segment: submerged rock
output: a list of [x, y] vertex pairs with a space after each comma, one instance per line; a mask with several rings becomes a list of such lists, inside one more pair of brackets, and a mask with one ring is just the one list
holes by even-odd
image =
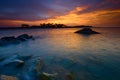
[[23, 35], [19, 35], [18, 37], [11, 36], [7, 37], [2, 37], [0, 40], [0, 46], [4, 46], [12, 44], [19, 44], [19, 43], [32, 39], [30, 40], [34, 40], [34, 38], [33, 37], [26, 34], [21, 34]]
[[39, 74], [37, 78], [37, 80], [53, 80], [51, 78], [43, 74]]
[[52, 74], [44, 72], [43, 73], [44, 75], [48, 77], [55, 77], [59, 74], [58, 73], [54, 73]]
[[39, 58], [37, 61], [35, 69], [36, 72], [39, 73], [42, 67], [43, 63], [41, 59]]
[[9, 66], [18, 67], [22, 67], [23, 66], [25, 62], [24, 63], [25, 60], [23, 58], [23, 60], [19, 58], [19, 55], [15, 55], [11, 56], [3, 60], [0, 65], [3, 66]]
[[6, 41], [11, 41], [15, 40], [15, 37], [13, 36], [9, 36], [11, 37], [2, 37], [1, 40]]
[[29, 34], [21, 34], [23, 35], [19, 35], [16, 39], [17, 39], [21, 41], [25, 41], [29, 39], [35, 39], [33, 37], [28, 35]]
[[1, 80], [19, 80], [17, 77], [11, 76], [1, 75]]
[[13, 36], [9, 37], [2, 37], [0, 40], [0, 46], [3, 46], [13, 44], [18, 44], [20, 42]]
[[0, 57], [0, 61], [2, 61], [6, 58]]
[[67, 74], [65, 78], [65, 80], [76, 80], [74, 74], [70, 72], [70, 73]]
[[37, 80], [56, 80], [54, 79], [57, 75], [57, 73], [49, 74], [51, 73], [42, 72], [44, 73], [42, 73], [37, 76]]
[[87, 35], [94, 34], [100, 34], [100, 33], [92, 30], [91, 27], [86, 27], [81, 30], [76, 31], [75, 33], [83, 34]]
[[[27, 80], [36, 80], [37, 76], [41, 73], [41, 70], [43, 66], [43, 63], [41, 59], [39, 58], [36, 60], [35, 60], [29, 68], [27, 72], [24, 74], [24, 78]], [[41, 78], [41, 80], [42, 80], [42, 79]]]
[[17, 58], [24, 61], [29, 59], [33, 56], [31, 55], [18, 55]]
[[3, 61], [2, 61], [0, 65], [3, 66], [6, 64], [11, 63], [9, 62], [13, 61], [17, 59], [17, 55], [12, 55], [14, 56], [11, 56], [7, 58]]
[[14, 60], [10, 62], [5, 64], [5, 66], [11, 65], [14, 66], [20, 67], [24, 65], [24, 61], [16, 59], [17, 60]]

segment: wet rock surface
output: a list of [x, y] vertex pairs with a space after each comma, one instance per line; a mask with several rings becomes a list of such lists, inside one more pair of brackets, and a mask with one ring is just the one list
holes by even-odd
[[2, 37], [0, 40], [0, 46], [5, 46], [13, 44], [18, 44], [22, 42], [30, 40], [34, 40], [33, 36], [31, 36], [27, 34], [21, 34], [23, 35], [19, 35], [18, 37], [11, 36], [7, 37]]

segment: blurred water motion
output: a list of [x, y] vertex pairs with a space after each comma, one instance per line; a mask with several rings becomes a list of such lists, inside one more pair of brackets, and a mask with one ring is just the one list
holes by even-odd
[[24, 33], [32, 35], [37, 39], [34, 41], [23, 42], [23, 43], [16, 45], [12, 45], [4, 47], [0, 47], [0, 56], [7, 58], [12, 56], [16, 54], [21, 54], [33, 55], [33, 58], [27, 61], [23, 68], [17, 69], [13, 69], [8, 67], [4, 67], [0, 66], [0, 75], [4, 74], [5, 75], [12, 75], [16, 76], [20, 78], [27, 70], [29, 66], [33, 65], [32, 63], [35, 59], [39, 57], [43, 60], [46, 67], [43, 71], [52, 73], [57, 72], [58, 74], [58, 79], [56, 80], [62, 80], [66, 73], [70, 72], [74, 73], [75, 76], [77, 80], [120, 80], [119, 73], [120, 75], [120, 44], [120, 29], [118, 28], [94, 28], [94, 30], [100, 32], [101, 34], [86, 36], [73, 33], [78, 30], [80, 29], [74, 28], [69, 28], [67, 29], [45, 29], [17, 30], [0, 30], [0, 37], [7, 36], [17, 36]]

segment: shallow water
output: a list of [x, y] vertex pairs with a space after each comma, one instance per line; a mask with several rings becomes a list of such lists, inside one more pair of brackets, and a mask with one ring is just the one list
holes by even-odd
[[[69, 28], [67, 29], [33, 29], [27, 30], [29, 29], [21, 30], [0, 30], [0, 37], [7, 36], [17, 36], [21, 34], [26, 33], [35, 37], [35, 40], [31, 40], [17, 45], [13, 45], [2, 47], [0, 47], [0, 56], [8, 58], [12, 57], [17, 54], [26, 55], [33, 55], [33, 57], [25, 62], [25, 65], [21, 68], [16, 68], [6, 67], [0, 66], [0, 75], [4, 74], [5, 75], [17, 76], [19, 78], [23, 77], [24, 75], [29, 73], [28, 70], [30, 66], [34, 65], [33, 63], [37, 58], [41, 58], [45, 65], [45, 67], [42, 72], [53, 73], [58, 73], [56, 80], [64, 80], [66, 73], [72, 72], [76, 78], [78, 80], [120, 80], [120, 32], [120, 28], [95, 28], [93, 29], [97, 31], [102, 33], [101, 34], [86, 36], [73, 33], [78, 30], [80, 29], [76, 28]], [[0, 62], [1, 65], [3, 63], [1, 62]], [[30, 79], [33, 80], [35, 79]]]

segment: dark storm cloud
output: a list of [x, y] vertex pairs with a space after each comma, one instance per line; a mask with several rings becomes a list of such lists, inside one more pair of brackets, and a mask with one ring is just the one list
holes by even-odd
[[112, 9], [120, 9], [120, 5], [119, 7], [120, 1], [118, 0], [89, 0], [0, 0], [0, 19], [3, 20], [24, 20], [29, 21], [40, 20], [50, 18], [52, 17], [66, 14], [70, 11], [76, 8], [77, 7], [84, 7], [88, 6], [87, 7], [85, 10], [78, 12], [78, 14], [91, 12], [99, 10]]

